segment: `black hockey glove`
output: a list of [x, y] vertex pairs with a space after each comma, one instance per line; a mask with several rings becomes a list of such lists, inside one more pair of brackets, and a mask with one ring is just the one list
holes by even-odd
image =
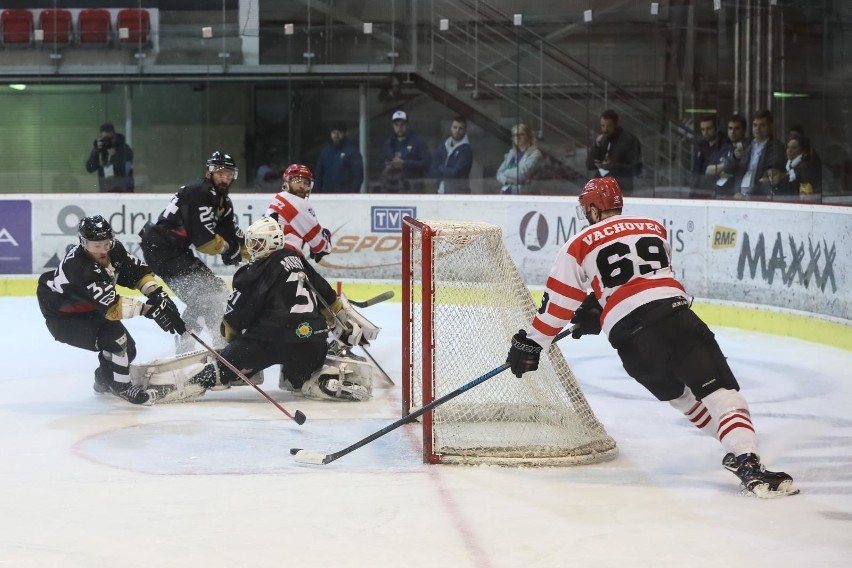
[[527, 338], [526, 331], [522, 329], [512, 337], [511, 345], [506, 362], [509, 363], [511, 372], [517, 377], [521, 378], [524, 372], [534, 371], [538, 368], [542, 346], [532, 340]]
[[598, 335], [601, 331], [601, 326], [600, 319], [602, 311], [602, 307], [593, 293], [589, 293], [585, 299], [575, 312], [570, 322], [575, 325], [571, 335], [573, 338], [578, 339], [584, 335]]
[[221, 253], [222, 260], [225, 265], [239, 265], [242, 259], [241, 253], [241, 249], [239, 241], [235, 240], [233, 241], [229, 241], [227, 249]]
[[181, 317], [177, 307], [162, 287], [157, 287], [148, 297], [146, 308], [142, 310], [144, 316], [155, 321], [164, 331], [171, 333], [184, 334], [186, 331], [186, 326]]
[[[315, 253], [310, 253], [310, 258], [316, 262], [319, 263], [323, 257], [329, 254], [328, 252], [319, 252]], [[329, 229], [324, 228], [321, 232], [324, 237], [328, 243], [331, 249], [331, 233]]]

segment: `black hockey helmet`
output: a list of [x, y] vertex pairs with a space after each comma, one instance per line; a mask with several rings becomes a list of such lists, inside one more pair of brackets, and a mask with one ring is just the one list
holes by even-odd
[[78, 233], [80, 244], [84, 245], [89, 241], [110, 241], [110, 249], [114, 244], [115, 240], [113, 231], [110, 225], [102, 215], [94, 215], [85, 217], [79, 222], [78, 229]]
[[235, 161], [231, 155], [217, 150], [213, 152], [206, 162], [208, 173], [212, 173], [220, 169], [227, 169], [234, 172], [233, 180], [238, 179], [238, 169]]

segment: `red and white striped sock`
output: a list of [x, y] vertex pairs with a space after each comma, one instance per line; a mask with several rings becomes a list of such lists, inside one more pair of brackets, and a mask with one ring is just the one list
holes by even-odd
[[737, 391], [726, 389], [720, 389], [705, 397], [702, 401], [714, 417], [718, 417], [717, 435], [725, 450], [737, 456], [747, 453], [758, 453], [758, 446], [754, 426], [751, 420], [748, 405], [743, 396]]
[[717, 437], [717, 423], [707, 408], [702, 402], [697, 400], [691, 390], [686, 386], [683, 393], [680, 397], [669, 402], [673, 407], [685, 415], [688, 420], [700, 430], [714, 437]]

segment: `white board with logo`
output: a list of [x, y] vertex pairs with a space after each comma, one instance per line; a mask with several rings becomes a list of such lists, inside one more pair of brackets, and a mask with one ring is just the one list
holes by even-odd
[[[674, 254], [673, 267], [689, 293], [699, 297], [777, 306], [852, 320], [852, 207], [717, 201], [695, 201], [633, 198], [626, 201], [625, 214], [654, 217], [665, 225]], [[540, 197], [433, 195], [313, 195], [310, 201], [321, 223], [333, 232], [333, 252], [323, 260], [322, 273], [330, 279], [398, 280], [401, 275], [401, 220], [406, 214], [423, 219], [478, 220], [502, 226], [506, 245], [529, 286], [542, 286], [559, 248], [587, 224], [576, 216], [577, 197]], [[130, 252], [140, 257], [138, 232], [147, 220], [154, 220], [172, 197], [167, 194], [8, 195], [0, 197], [18, 205], [31, 202], [31, 223], [0, 222], [1, 246], [31, 245], [32, 275], [56, 266], [68, 246], [77, 242], [76, 224], [83, 215], [103, 214]], [[232, 196], [241, 227], [246, 227], [266, 210], [271, 194], [236, 194]], [[233, 269], [222, 265], [218, 257], [203, 258], [220, 275], [232, 274]], [[32, 235], [15, 235], [15, 231], [30, 231]]]

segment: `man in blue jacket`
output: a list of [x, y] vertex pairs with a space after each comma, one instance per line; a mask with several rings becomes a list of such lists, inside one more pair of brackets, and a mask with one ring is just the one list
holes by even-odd
[[313, 193], [360, 193], [364, 176], [362, 156], [356, 144], [346, 137], [347, 130], [346, 123], [338, 122], [333, 125], [330, 132], [330, 142], [324, 146], [320, 153], [315, 171]]
[[383, 156], [385, 167], [381, 176], [383, 192], [398, 193], [422, 193], [425, 178], [431, 165], [431, 155], [424, 141], [415, 133], [409, 130], [407, 115], [404, 111], [398, 110], [392, 116], [394, 135], [387, 139], [383, 147]]
[[471, 193], [468, 179], [472, 165], [473, 157], [472, 147], [466, 134], [467, 122], [465, 118], [457, 115], [453, 120], [451, 127], [451, 134], [435, 151], [430, 172], [430, 176], [438, 181], [437, 194], [448, 194]]

